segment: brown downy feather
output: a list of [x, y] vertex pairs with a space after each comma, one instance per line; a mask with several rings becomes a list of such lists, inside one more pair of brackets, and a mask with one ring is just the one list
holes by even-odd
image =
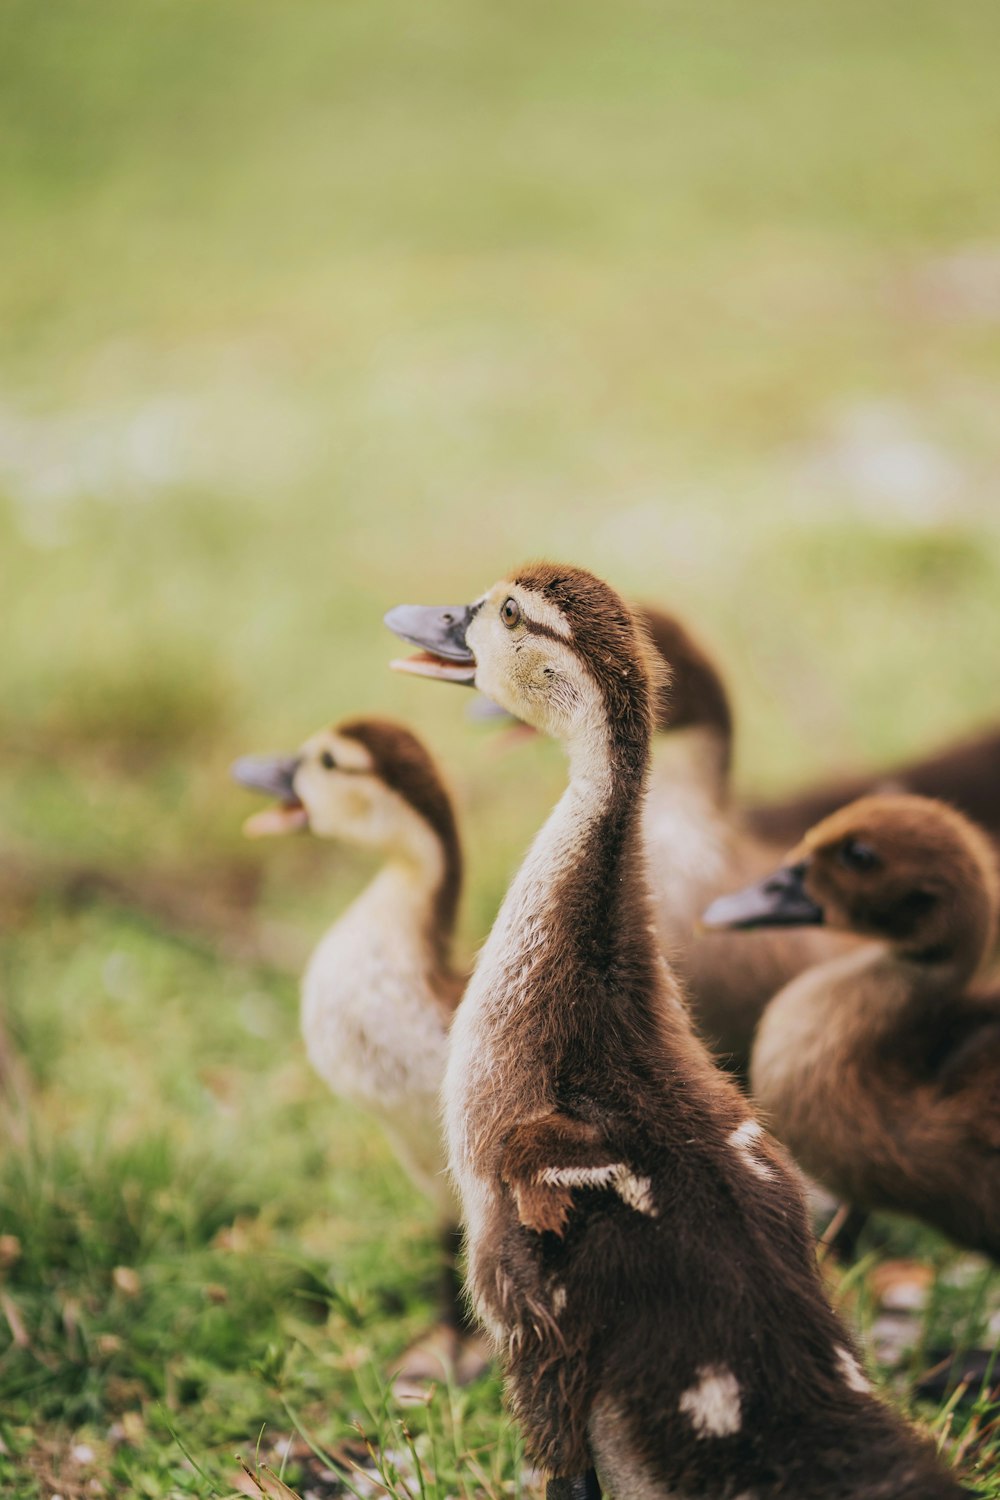
[[885, 795], [858, 800], [812, 829], [787, 859], [828, 924], [872, 940], [846, 960], [836, 960], [798, 978], [774, 999], [761, 1024], [752, 1064], [752, 1086], [775, 1129], [806, 1169], [832, 1189], [869, 1208], [893, 1210], [923, 1219], [958, 1242], [1000, 1260], [1000, 993], [978, 990], [973, 979], [995, 940], [1000, 893], [995, 848], [980, 830], [947, 805], [915, 796]]
[[928, 756], [889, 767], [882, 772], [836, 778], [789, 797], [748, 804], [744, 811], [749, 828], [762, 838], [786, 847], [802, 837], [805, 831], [843, 805], [880, 788], [903, 791], [940, 799], [959, 809], [987, 831], [995, 841], [1000, 840], [1000, 728], [991, 728], [976, 736], [951, 744]]
[[715, 1068], [691, 1029], [679, 986], [664, 963], [653, 935], [642, 848], [641, 805], [656, 700], [643, 641], [621, 600], [602, 582], [574, 568], [535, 564], [497, 585], [474, 608], [467, 636], [480, 686], [512, 712], [561, 733], [571, 754], [570, 785], [514, 879], [455, 1019], [445, 1092], [452, 1165], [466, 1204], [471, 1293], [506, 1365], [509, 1396], [532, 1456], [556, 1476], [582, 1475], [594, 1461], [606, 1489], [619, 1500], [674, 1500], [680, 1495], [739, 1500], [954, 1500], [964, 1492], [922, 1440], [868, 1391], [849, 1338], [824, 1297], [795, 1173], [752, 1118], [736, 1086]]

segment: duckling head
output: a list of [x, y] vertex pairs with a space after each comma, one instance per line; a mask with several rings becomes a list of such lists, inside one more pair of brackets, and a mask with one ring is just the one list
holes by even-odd
[[959, 933], [963, 945], [984, 952], [995, 934], [1000, 891], [996, 860], [991, 843], [979, 828], [950, 806], [918, 795], [886, 795], [864, 797], [835, 812], [810, 830], [775, 874], [735, 895], [720, 897], [706, 912], [702, 923], [709, 928], [743, 928], [821, 923], [892, 943], [919, 956], [947, 958], [954, 952]]
[[419, 849], [429, 832], [444, 846], [450, 859], [457, 859], [458, 835], [452, 802], [429, 752], [413, 732], [393, 721], [370, 718], [349, 720], [314, 733], [293, 757], [246, 757], [235, 763], [230, 774], [241, 785], [276, 798], [278, 805], [248, 819], [244, 830], [251, 838], [306, 829], [320, 837], [339, 840], [382, 853]]
[[[718, 775], [723, 783], [727, 783], [732, 761], [733, 715], [729, 694], [721, 674], [709, 655], [679, 618], [656, 606], [636, 603], [632, 608], [636, 617], [660, 659], [656, 700], [656, 727], [658, 732], [669, 734], [679, 730], [707, 731], [712, 737], [712, 751], [718, 762]], [[535, 732], [531, 726], [515, 718], [491, 699], [479, 696], [470, 707], [469, 717], [482, 722], [499, 719], [506, 726], [517, 725], [516, 738], [531, 737]], [[414, 663], [407, 670], [420, 670]], [[508, 736], [509, 744], [516, 736]]]
[[566, 565], [534, 562], [501, 579], [471, 605], [455, 607], [400, 606], [386, 614], [386, 624], [403, 639], [422, 648], [417, 656], [393, 663], [395, 669], [474, 685], [509, 713], [538, 729], [573, 746], [599, 743], [646, 746], [657, 715], [660, 687], [665, 671], [643, 627], [615, 591], [588, 571]]

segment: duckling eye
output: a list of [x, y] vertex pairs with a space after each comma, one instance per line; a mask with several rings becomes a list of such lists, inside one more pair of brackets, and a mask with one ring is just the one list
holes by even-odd
[[500, 617], [505, 626], [509, 629], [513, 629], [520, 622], [521, 616], [520, 606], [514, 598], [508, 597], [500, 608]]
[[320, 763], [324, 769], [331, 770], [336, 769], [336, 762], [332, 754], [329, 750], [324, 750], [320, 756]]
[[854, 871], [863, 872], [871, 871], [879, 866], [881, 862], [878, 855], [872, 846], [859, 839], [849, 838], [840, 846], [839, 857], [842, 863]]

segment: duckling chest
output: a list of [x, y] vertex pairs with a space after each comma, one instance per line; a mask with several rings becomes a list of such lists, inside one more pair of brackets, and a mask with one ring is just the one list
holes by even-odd
[[[769, 1007], [759, 1029], [751, 1065], [751, 1088], [767, 1119], [804, 1168], [840, 1192], [859, 1194], [879, 1163], [881, 1131], [886, 1109], [883, 1085], [874, 1061], [878, 1036], [872, 1037], [866, 1018], [865, 971], [871, 959], [863, 952], [806, 972], [782, 991]], [[862, 1131], [866, 1148], [859, 1152], [858, 1141]]]
[[367, 913], [357, 920], [349, 914], [331, 929], [316, 949], [303, 979], [301, 1021], [309, 1060], [330, 1088], [343, 1098], [388, 1115], [406, 1114], [416, 1096], [433, 1099], [437, 1095], [445, 1064], [446, 1031], [442, 1012], [429, 980], [427, 950], [385, 921], [373, 923]]

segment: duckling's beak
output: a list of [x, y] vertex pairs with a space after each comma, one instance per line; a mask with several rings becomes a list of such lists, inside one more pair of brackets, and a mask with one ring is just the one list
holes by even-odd
[[416, 656], [391, 661], [393, 670], [469, 685], [474, 683], [476, 667], [475, 658], [466, 641], [466, 630], [476, 611], [470, 606], [444, 607], [401, 605], [389, 611], [384, 618], [385, 625], [403, 640], [420, 648]]
[[299, 757], [248, 756], [237, 760], [229, 772], [235, 781], [248, 789], [274, 797], [280, 804], [249, 817], [243, 825], [244, 834], [250, 838], [287, 833], [308, 827], [308, 815], [294, 789], [294, 778], [301, 762]]
[[823, 909], [810, 898], [803, 886], [808, 866], [803, 862], [794, 866], [785, 866], [764, 879], [738, 892], [720, 897], [710, 905], [701, 918], [700, 926], [704, 929], [739, 929], [799, 925], [819, 925], [825, 921]]

